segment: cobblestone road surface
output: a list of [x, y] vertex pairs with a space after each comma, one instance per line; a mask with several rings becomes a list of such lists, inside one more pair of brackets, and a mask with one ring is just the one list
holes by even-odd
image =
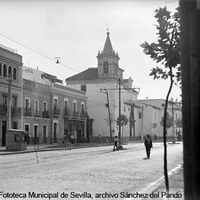
[[[111, 146], [78, 149], [74, 149], [70, 151], [59, 151], [41, 152], [35, 153], [21, 154], [1, 156], [0, 165], [0, 175], [1, 179], [0, 186], [0, 199], [13, 199], [15, 198], [3, 198], [7, 195], [11, 195], [15, 193], [22, 196], [16, 199], [49, 199], [47, 194], [51, 193], [55, 195], [53, 199], [94, 199], [127, 199], [127, 194], [142, 191], [150, 184], [154, 182], [163, 176], [163, 143], [155, 143], [151, 153], [151, 159], [147, 160], [145, 153], [144, 145], [141, 143], [133, 143], [125, 146], [126, 150], [118, 151], [113, 152]], [[168, 167], [169, 171], [182, 163], [182, 156], [183, 152], [181, 143], [177, 144], [168, 144]], [[30, 198], [34, 196], [34, 194], [29, 192], [39, 193], [45, 195], [44, 198], [41, 195], [36, 198]], [[64, 192], [65, 196], [59, 196]], [[37, 161], [38, 157], [39, 164]]]

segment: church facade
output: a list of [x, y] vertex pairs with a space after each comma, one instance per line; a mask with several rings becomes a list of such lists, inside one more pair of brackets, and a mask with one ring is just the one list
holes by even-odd
[[97, 67], [89, 68], [82, 72], [68, 78], [66, 78], [66, 85], [78, 89], [83, 90], [88, 98], [87, 106], [87, 110], [90, 118], [94, 119], [93, 124], [93, 134], [91, 138], [91, 142], [96, 142], [98, 141], [103, 142], [111, 140], [115, 136], [117, 136], [119, 131], [119, 127], [116, 121], [120, 113], [128, 119], [126, 124], [121, 126], [121, 139], [124, 143], [135, 138], [132, 137], [139, 137], [139, 133], [141, 132], [140, 127], [135, 122], [139, 120], [137, 108], [133, 110], [127, 103], [134, 103], [137, 99], [138, 93], [132, 86], [133, 81], [131, 77], [124, 79], [123, 74], [124, 70], [119, 66], [119, 61], [120, 59], [118, 53], [114, 51], [111, 43], [109, 31], [107, 35], [103, 50], [98, 52], [97, 59]]

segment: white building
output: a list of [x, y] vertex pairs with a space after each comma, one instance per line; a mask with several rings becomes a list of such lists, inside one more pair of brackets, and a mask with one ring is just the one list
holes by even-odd
[[[163, 127], [161, 124], [164, 114], [165, 100], [163, 99], [145, 99], [143, 100], [137, 100], [137, 105], [140, 106], [142, 113], [142, 130], [143, 136], [147, 134], [151, 135], [154, 138], [162, 138], [163, 136]], [[182, 121], [182, 112], [181, 105], [176, 102], [169, 101], [168, 106], [167, 112], [169, 113], [169, 116], [173, 117], [174, 125], [171, 126], [167, 131], [167, 136], [169, 139], [173, 137], [173, 133], [176, 137], [178, 132], [182, 132], [182, 127], [179, 127], [179, 125], [176, 121]]]
[[[121, 114], [126, 115], [128, 119], [130, 119], [131, 113], [131, 107], [126, 103], [131, 103], [137, 100], [138, 93], [132, 86], [132, 81], [131, 76], [128, 80], [123, 78], [123, 74], [124, 70], [119, 67], [119, 59], [118, 53], [115, 52], [112, 47], [111, 41], [109, 36], [109, 32], [107, 32], [107, 36], [104, 47], [102, 52], [98, 52], [97, 58], [98, 62], [98, 66], [94, 68], [89, 68], [84, 71], [66, 79], [66, 85], [85, 91], [88, 98], [87, 108], [90, 118], [94, 119], [93, 124], [93, 141], [98, 140], [100, 135], [102, 141], [105, 141], [108, 137], [118, 135], [118, 127], [116, 123], [117, 118], [119, 115], [119, 111], [120, 99], [121, 101]], [[133, 128], [133, 125], [131, 125], [130, 120], [128, 120], [128, 124], [122, 127], [121, 132], [123, 137], [123, 141], [131, 139], [131, 132]], [[110, 115], [111, 128], [109, 122], [109, 117]], [[121, 90], [119, 90], [119, 81], [120, 85]], [[119, 94], [121, 94], [121, 98], [119, 98]], [[134, 112], [137, 113], [136, 109]]]

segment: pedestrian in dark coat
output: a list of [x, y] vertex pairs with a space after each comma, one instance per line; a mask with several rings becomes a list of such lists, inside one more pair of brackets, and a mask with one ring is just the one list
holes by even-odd
[[118, 150], [118, 141], [119, 141], [116, 135], [114, 139], [114, 144], [113, 151]]
[[153, 148], [151, 136], [150, 138], [150, 135], [147, 135], [145, 140], [144, 143], [146, 150], [147, 158], [149, 159], [150, 158], [150, 154], [151, 148]]

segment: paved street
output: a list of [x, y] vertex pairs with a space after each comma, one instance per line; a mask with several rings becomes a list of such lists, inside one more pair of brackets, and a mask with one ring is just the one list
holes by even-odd
[[[0, 173], [1, 180], [0, 185], [0, 192], [6, 193], [11, 193], [15, 192], [17, 195], [21, 194], [20, 199], [32, 199], [28, 194], [30, 192], [39, 193], [45, 195], [44, 198], [41, 196], [37, 199], [49, 199], [48, 193], [53, 193], [50, 199], [91, 199], [90, 194], [93, 199], [126, 199], [126, 192], [133, 193], [143, 191], [152, 183], [156, 181], [163, 176], [163, 143], [155, 143], [151, 153], [151, 159], [148, 160], [144, 159], [146, 156], [143, 143], [132, 143], [123, 147], [127, 150], [117, 151], [113, 152], [111, 146], [75, 149], [68, 151], [63, 150], [57, 151], [51, 151], [32, 153], [9, 155], [1, 156], [0, 165], [1, 170]], [[178, 166], [182, 161], [182, 156], [183, 152], [182, 147], [182, 143], [177, 144], [168, 144], [168, 169], [169, 171]], [[7, 198], [6, 198], [1, 195], [0, 199], [14, 199], [9, 196], [13, 194], [8, 194]], [[64, 192], [65, 196], [59, 196]], [[120, 196], [120, 192], [124, 192], [123, 195]]]

